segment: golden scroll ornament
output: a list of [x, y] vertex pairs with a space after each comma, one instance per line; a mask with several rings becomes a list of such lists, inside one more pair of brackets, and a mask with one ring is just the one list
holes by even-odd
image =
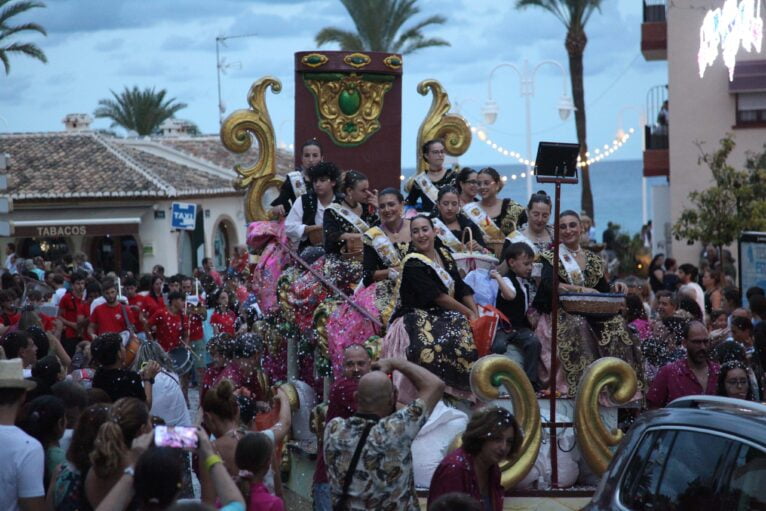
[[471, 142], [471, 131], [465, 119], [460, 115], [453, 113], [448, 113], [451, 107], [449, 96], [440, 83], [432, 78], [419, 83], [417, 89], [419, 94], [426, 95], [430, 89], [433, 96], [431, 106], [427, 115], [421, 124], [418, 134], [416, 152], [416, 168], [418, 173], [425, 171], [427, 164], [422, 157], [421, 148], [426, 141], [436, 139], [444, 140], [445, 150], [449, 155], [460, 156], [468, 150]]
[[498, 399], [499, 395], [499, 386], [504, 385], [511, 398], [514, 414], [524, 435], [522, 444], [518, 452], [511, 453], [511, 457], [500, 464], [501, 482], [504, 488], [510, 489], [523, 479], [533, 466], [537, 458], [542, 439], [542, 430], [538, 402], [532, 385], [521, 367], [514, 361], [502, 355], [489, 355], [481, 358], [473, 365], [470, 375], [470, 381], [472, 392], [485, 401]]
[[599, 412], [599, 394], [606, 389], [612, 402], [618, 405], [626, 403], [633, 399], [638, 388], [638, 381], [635, 371], [628, 363], [615, 357], [605, 357], [592, 362], [585, 371], [581, 379], [575, 402], [575, 428], [579, 445], [584, 458], [596, 475], [601, 476], [606, 470], [613, 456], [610, 448], [617, 445], [622, 440], [623, 434], [621, 430], [608, 431], [601, 419]]
[[279, 187], [283, 181], [276, 177], [276, 143], [275, 134], [265, 101], [265, 90], [270, 87], [274, 93], [279, 93], [282, 87], [281, 82], [273, 77], [265, 77], [258, 80], [252, 85], [248, 94], [249, 108], [237, 110], [228, 116], [221, 126], [220, 137], [223, 144], [228, 150], [237, 153], [245, 153], [251, 148], [254, 137], [258, 146], [258, 158], [255, 164], [249, 167], [237, 164], [234, 168], [238, 175], [234, 184], [236, 188], [248, 188], [245, 207], [247, 222], [268, 219], [266, 207], [262, 202], [265, 192], [270, 188]]

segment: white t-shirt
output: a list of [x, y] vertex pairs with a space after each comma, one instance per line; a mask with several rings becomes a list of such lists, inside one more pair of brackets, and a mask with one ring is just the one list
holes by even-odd
[[[306, 195], [302, 195], [293, 205], [285, 220], [285, 232], [292, 243], [297, 244], [305, 238], [304, 232], [306, 227], [303, 223], [303, 216], [304, 212], [303, 205], [303, 198]], [[326, 207], [317, 199], [317, 210], [315, 216], [315, 225], [323, 226], [324, 212]]]
[[161, 370], [155, 377], [155, 381], [152, 387], [152, 400], [151, 415], [160, 417], [165, 421], [168, 426], [192, 426], [190, 415], [176, 374], [169, 374]]
[[38, 441], [15, 426], [0, 425], [0, 445], [2, 445], [3, 461], [0, 465], [0, 508], [4, 511], [19, 511], [18, 499], [40, 497], [46, 495], [43, 486], [44, 464], [44, 454], [42, 446]]

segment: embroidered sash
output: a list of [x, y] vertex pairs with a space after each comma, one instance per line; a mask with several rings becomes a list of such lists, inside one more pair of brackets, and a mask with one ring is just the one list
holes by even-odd
[[426, 172], [422, 172], [414, 177], [414, 182], [427, 197], [436, 205], [438, 198], [438, 189], [433, 183], [428, 176]]
[[298, 171], [294, 171], [287, 174], [287, 179], [289, 180], [296, 199], [301, 196], [307, 192], [304, 179], [302, 173]]
[[535, 255], [539, 252], [539, 248], [527, 237], [518, 230], [515, 230], [509, 234], [505, 239], [511, 243], [515, 243], [522, 242], [527, 244], [534, 251]]
[[360, 234], [363, 234], [370, 229], [369, 225], [365, 222], [355, 213], [348, 208], [336, 203], [331, 203], [326, 209], [331, 209], [342, 218], [352, 225]]
[[585, 286], [585, 279], [581, 269], [574, 256], [566, 247], [565, 245], [561, 244], [559, 250], [559, 258], [569, 278], [569, 284], [579, 286]]
[[411, 259], [417, 259], [425, 264], [435, 271], [437, 275], [448, 290], [448, 294], [452, 297], [454, 296], [455, 286], [454, 280], [446, 270], [424, 255], [416, 252], [412, 252], [405, 257], [403, 263], [404, 264]]
[[480, 228], [485, 236], [489, 240], [503, 240], [503, 233], [478, 203], [468, 203], [463, 206], [462, 210], [464, 214]]
[[436, 234], [443, 243], [453, 252], [463, 252], [462, 243], [442, 221], [438, 217], [433, 217], [432, 220]]
[[398, 251], [393, 243], [383, 231], [380, 227], [372, 227], [364, 233], [363, 240], [365, 244], [372, 247], [381, 259], [384, 265], [388, 267], [395, 267], [401, 265], [401, 259]]

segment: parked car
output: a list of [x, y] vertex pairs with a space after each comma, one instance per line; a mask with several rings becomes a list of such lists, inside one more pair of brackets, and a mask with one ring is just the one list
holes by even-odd
[[674, 511], [696, 510], [725, 511], [766, 510], [766, 405], [742, 400], [715, 396], [688, 396], [674, 401], [666, 408], [646, 413], [637, 420], [620, 445], [586, 510], [597, 511], [633, 510]]

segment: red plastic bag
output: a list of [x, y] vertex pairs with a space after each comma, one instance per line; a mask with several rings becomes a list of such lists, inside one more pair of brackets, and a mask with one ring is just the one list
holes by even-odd
[[494, 339], [498, 326], [501, 321], [508, 322], [508, 318], [494, 306], [486, 305], [478, 305], [479, 318], [470, 322], [475, 344], [479, 357], [482, 357], [490, 353], [492, 343]]

